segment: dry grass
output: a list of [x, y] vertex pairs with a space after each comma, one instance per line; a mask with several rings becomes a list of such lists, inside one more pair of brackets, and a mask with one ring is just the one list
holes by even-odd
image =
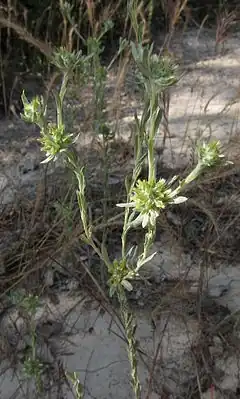
[[228, 9], [226, 8], [222, 8], [224, 9], [220, 9], [217, 13], [216, 20], [216, 43], [215, 50], [217, 54], [220, 50], [224, 51], [224, 45], [228, 37], [230, 36], [232, 28], [239, 22], [240, 17], [239, 10], [235, 9], [234, 11], [228, 11]]

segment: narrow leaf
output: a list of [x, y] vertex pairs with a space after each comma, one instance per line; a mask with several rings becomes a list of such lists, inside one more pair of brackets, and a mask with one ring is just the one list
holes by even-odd
[[141, 267], [145, 264], [152, 260], [153, 258], [157, 253], [158, 252], [155, 252], [149, 256], [141, 261], [139, 263], [137, 267], [137, 270], [141, 269], [139, 268]]

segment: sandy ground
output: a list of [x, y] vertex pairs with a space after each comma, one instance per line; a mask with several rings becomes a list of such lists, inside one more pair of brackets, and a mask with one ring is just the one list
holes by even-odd
[[[187, 73], [172, 91], [171, 96], [169, 123], [170, 138], [164, 155], [166, 164], [173, 166], [180, 163], [187, 164], [189, 155], [196, 139], [211, 136], [219, 138], [225, 144], [233, 143], [229, 148], [230, 155], [239, 150], [234, 144], [234, 136], [239, 133], [239, 112], [240, 34], [236, 34], [227, 41], [224, 55], [214, 55], [214, 32], [204, 31], [197, 39], [197, 31], [191, 31], [172, 46], [184, 63]], [[69, 294], [59, 293], [59, 304], [55, 306], [45, 301], [38, 316], [39, 324], [47, 326], [50, 319], [54, 327], [52, 333], [41, 331], [40, 337], [45, 336], [44, 346], [41, 339], [38, 348], [46, 348], [42, 356], [50, 366], [48, 388], [42, 397], [49, 398], [64, 398], [69, 399], [74, 397], [62, 378], [57, 377], [61, 365], [69, 372], [76, 371], [84, 388], [84, 399], [132, 398], [129, 369], [126, 350], [122, 332], [108, 314], [87, 298], [82, 302], [78, 292], [77, 298]], [[187, 398], [185, 387], [192, 384], [187, 381], [198, 380], [200, 372], [192, 355], [193, 344], [198, 340], [199, 328], [197, 319], [190, 315], [181, 319], [177, 310], [170, 315], [166, 312], [157, 317], [153, 328], [150, 311], [137, 311], [138, 327], [137, 333], [142, 353], [139, 362], [141, 381], [143, 385], [143, 398], [150, 399], [163, 398], [160, 393], [164, 390], [167, 398]], [[27, 127], [21, 120], [0, 121], [1, 168], [0, 181], [3, 203], [9, 203], [19, 186], [30, 187], [32, 183], [40, 180], [39, 164], [41, 157], [39, 149], [34, 142], [37, 134], [33, 127]], [[18, 343], [12, 346], [16, 353], [21, 352], [12, 361], [6, 360], [1, 364], [0, 391], [0, 399], [41, 397], [25, 380], [22, 370], [21, 350], [24, 346], [24, 321], [19, 321], [20, 338]], [[213, 271], [209, 286], [209, 295], [235, 314], [240, 309], [240, 279], [238, 267], [224, 264], [220, 271]], [[236, 393], [239, 386], [237, 357], [233, 355], [223, 362], [223, 345], [215, 336], [215, 340], [209, 347], [222, 373], [216, 383], [215, 399], [227, 398], [227, 391]], [[150, 267], [158, 281], [170, 275], [177, 277], [185, 272], [192, 259], [186, 256], [180, 263], [178, 253], [167, 247], [160, 253], [162, 243], [158, 242], [155, 247], [159, 253]], [[13, 327], [11, 323], [15, 316], [10, 311], [1, 320], [1, 349], [3, 354], [7, 350]], [[156, 365], [152, 383], [152, 392], [146, 397], [149, 381], [149, 375], [153, 358], [159, 343], [161, 347], [156, 360]], [[120, 134], [124, 136], [134, 115], [127, 112], [120, 121]], [[140, 108], [132, 96], [123, 95], [122, 100], [132, 110]], [[199, 277], [199, 270], [195, 264], [189, 278], [197, 281]], [[213, 399], [208, 388], [202, 394], [202, 398]], [[154, 301], [161, 303], [161, 294], [157, 293]], [[137, 303], [141, 309], [141, 292]], [[59, 324], [64, 326], [58, 332]]]

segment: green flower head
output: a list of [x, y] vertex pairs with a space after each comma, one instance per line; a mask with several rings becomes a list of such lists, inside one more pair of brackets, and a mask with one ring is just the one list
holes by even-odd
[[138, 69], [138, 77], [142, 83], [146, 83], [155, 86], [160, 90], [164, 89], [171, 86], [177, 82], [179, 78], [179, 68], [177, 64], [173, 61], [172, 57], [168, 56], [160, 56], [153, 53], [153, 46], [148, 47], [144, 47], [140, 44], [136, 45], [132, 42], [132, 54]]
[[133, 193], [130, 198], [131, 203], [125, 204], [118, 204], [118, 206], [124, 207], [133, 207], [139, 213], [142, 220], [142, 224], [143, 228], [150, 224], [150, 225], [154, 225], [159, 214], [167, 205], [172, 204], [176, 204], [181, 203], [186, 201], [188, 199], [185, 197], [177, 197], [176, 192], [171, 189], [172, 183], [176, 180], [176, 176], [168, 183], [165, 179], [161, 179], [157, 181], [138, 180], [137, 184], [133, 191]]
[[24, 113], [20, 115], [24, 121], [30, 123], [34, 123], [40, 126], [45, 113], [45, 108], [44, 101], [42, 96], [37, 96], [32, 99], [32, 101], [28, 101], [24, 91], [23, 91], [21, 97], [24, 109]]
[[63, 46], [55, 51], [52, 58], [52, 62], [61, 72], [66, 73], [71, 73], [77, 71], [81, 71], [83, 74], [86, 70], [85, 66], [87, 59], [82, 53], [82, 51], [77, 51], [79, 52], [73, 51], [71, 52], [66, 49]]
[[219, 165], [224, 157], [224, 156], [221, 152], [221, 143], [218, 141], [213, 141], [214, 142], [200, 144], [197, 149], [198, 157], [200, 164], [205, 167], [211, 167]]
[[47, 157], [42, 163], [48, 163], [49, 161], [56, 160], [58, 155], [66, 151], [70, 145], [74, 143], [76, 139], [73, 139], [73, 134], [66, 133], [64, 125], [58, 126], [55, 124], [48, 123], [47, 130], [46, 132], [43, 128], [41, 132], [42, 137], [38, 140], [42, 143], [42, 151], [46, 153]]
[[132, 274], [131, 272], [128, 268], [127, 263], [127, 261], [122, 259], [121, 260], [117, 260], [115, 259], [112, 264], [110, 268], [109, 272], [111, 276], [108, 282], [110, 287], [110, 296], [112, 297], [117, 291], [121, 286], [125, 288], [131, 292], [132, 286], [128, 280], [129, 277], [130, 279]]
[[151, 58], [150, 68], [152, 81], [153, 80], [159, 87], [163, 88], [168, 87], [176, 83], [177, 81], [178, 68], [177, 64], [175, 64], [170, 56], [166, 56], [160, 57], [155, 54], [153, 54]]
[[139, 212], [143, 213], [147, 213], [151, 211], [159, 212], [159, 210], [164, 209], [167, 204], [171, 201], [171, 189], [167, 185], [165, 179], [161, 179], [157, 182], [153, 181], [141, 180], [138, 181], [133, 193], [131, 197], [131, 201], [135, 203], [135, 209]]

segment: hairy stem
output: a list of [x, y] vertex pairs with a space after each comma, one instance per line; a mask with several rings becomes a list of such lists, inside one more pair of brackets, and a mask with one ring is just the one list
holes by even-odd
[[128, 356], [131, 368], [131, 372], [132, 384], [135, 396], [135, 399], [140, 399], [141, 388], [138, 376], [137, 359], [137, 342], [135, 337], [136, 323], [134, 316], [132, 311], [130, 311], [125, 292], [123, 288], [119, 286], [118, 293], [118, 297], [122, 319], [127, 339], [128, 349]]

